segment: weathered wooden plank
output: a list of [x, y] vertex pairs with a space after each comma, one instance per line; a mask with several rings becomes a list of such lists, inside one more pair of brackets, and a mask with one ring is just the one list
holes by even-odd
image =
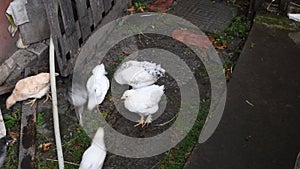
[[75, 0], [76, 4], [77, 12], [78, 16], [78, 20], [81, 34], [82, 41], [85, 42], [91, 33], [90, 27], [91, 25], [92, 17], [91, 19], [88, 13], [88, 8], [86, 4], [86, 0]]
[[67, 76], [68, 74], [69, 73], [65, 71], [65, 69], [67, 62], [65, 57], [65, 53], [66, 53], [64, 48], [63, 45], [61, 30], [59, 21], [58, 16], [58, 4], [55, 2], [57, 1], [49, 0], [43, 0], [46, 11], [49, 24], [51, 31], [52, 36], [55, 49], [56, 57], [61, 76]]
[[115, 0], [103, 0], [104, 4], [104, 8], [106, 15], [112, 7], [112, 2]]
[[102, 14], [104, 11], [104, 7], [103, 0], [89, 0], [91, 6], [93, 17], [94, 25], [95, 27], [99, 24], [102, 19]]
[[[79, 47], [79, 42], [77, 38], [76, 27], [75, 23], [73, 10], [72, 8], [72, 4], [71, 0], [58, 0], [59, 4], [60, 4], [60, 8], [62, 15], [63, 22], [65, 30], [65, 35], [66, 37], [64, 42], [65, 42], [63, 47], [67, 47], [66, 54], [70, 53], [71, 56]], [[67, 59], [66, 60], [67, 62]]]
[[0, 95], [11, 92], [14, 88], [16, 86], [12, 85], [5, 84], [1, 86], [0, 87]]
[[72, 8], [72, 4], [70, 0], [58, 0], [59, 5], [61, 12], [66, 35], [69, 36], [75, 31], [75, 26], [74, 28], [75, 23], [74, 16]]
[[23, 24], [19, 26], [20, 33], [22, 34], [22, 38], [25, 44], [29, 44], [41, 41], [42, 40], [49, 38], [50, 34], [50, 29], [48, 23], [46, 12], [43, 3], [43, 1], [37, 0], [27, 0], [28, 3], [25, 5], [26, 9], [30, 22]]
[[90, 28], [93, 24], [94, 25], [93, 17], [92, 10], [91, 8], [88, 8], [88, 15], [90, 19], [90, 26], [89, 29], [91, 30]]
[[[35, 147], [35, 138], [36, 128], [35, 130], [36, 124], [36, 103], [32, 106], [29, 105], [24, 102], [23, 101], [22, 108], [21, 129], [20, 135], [19, 156], [18, 169], [34, 169], [34, 165]], [[25, 71], [25, 77], [29, 75], [31, 70], [29, 69], [31, 68], [26, 68]], [[34, 69], [33, 70], [34, 74], [37, 74], [37, 68], [36, 68]]]

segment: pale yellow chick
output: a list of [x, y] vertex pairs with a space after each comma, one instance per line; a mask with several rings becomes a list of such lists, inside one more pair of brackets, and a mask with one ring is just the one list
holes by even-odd
[[[12, 93], [8, 98], [6, 101], [6, 108], [8, 109], [18, 101], [21, 101], [26, 100], [30, 98], [34, 98], [33, 99], [30, 103], [33, 105], [35, 103], [36, 99], [43, 97], [49, 90], [50, 86], [50, 73], [41, 73], [36, 75], [25, 78], [17, 82], [15, 88]], [[48, 99], [48, 95], [47, 94], [47, 98], [46, 101]]]

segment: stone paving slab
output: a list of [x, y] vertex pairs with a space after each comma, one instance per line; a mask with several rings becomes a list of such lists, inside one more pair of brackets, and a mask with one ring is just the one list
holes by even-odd
[[228, 85], [228, 93], [227, 100], [223, 116], [217, 129], [210, 139], [204, 143], [196, 146], [184, 169], [210, 169], [214, 168], [231, 169], [239, 169], [243, 168], [252, 169], [262, 168], [269, 169], [293, 169], [300, 147], [300, 87], [300, 73], [299, 69], [300, 63], [300, 45], [295, 43], [289, 35], [290, 31], [275, 29], [270, 29], [265, 26], [255, 23], [252, 29], [239, 59], [233, 73], [233, 76]]
[[229, 26], [232, 20], [237, 14], [237, 8], [233, 6], [229, 5], [222, 1], [220, 3], [219, 1], [214, 3], [212, 0], [178, 0], [176, 6], [175, 4], [173, 10], [170, 11], [170, 13], [186, 19], [191, 22], [197, 26], [203, 31], [210, 32], [214, 32], [215, 30], [222, 31]]

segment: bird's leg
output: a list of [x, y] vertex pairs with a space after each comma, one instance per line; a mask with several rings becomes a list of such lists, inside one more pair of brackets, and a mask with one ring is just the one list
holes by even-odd
[[96, 107], [97, 111], [100, 112], [102, 111], [100, 111], [101, 105], [97, 104]]
[[[144, 125], [148, 124], [147, 125], [152, 122], [152, 116], [150, 114], [146, 119], [146, 120]], [[143, 125], [142, 127], [144, 127]]]
[[82, 114], [83, 113], [79, 112], [79, 122], [80, 126], [83, 126]]
[[140, 125], [142, 125], [142, 128], [145, 124], [144, 115], [141, 115], [141, 118], [136, 125], [133, 126], [136, 127]]
[[46, 95], [46, 99], [42, 102], [44, 103], [48, 101], [49, 99], [52, 100], [52, 98], [49, 91], [48, 93], [47, 91]]
[[24, 104], [30, 104], [31, 107], [34, 105], [37, 99], [36, 97], [35, 99], [33, 99], [30, 101]]

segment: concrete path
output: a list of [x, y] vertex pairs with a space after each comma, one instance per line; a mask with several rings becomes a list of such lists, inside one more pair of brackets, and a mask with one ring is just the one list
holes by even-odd
[[295, 43], [290, 37], [296, 38], [297, 33], [291, 33], [287, 31], [276, 29], [270, 29], [262, 25], [255, 23], [253, 27], [233, 73], [233, 77], [230, 81], [228, 87], [228, 95], [225, 110], [221, 121], [216, 131], [208, 141], [202, 144], [197, 145], [184, 168], [187, 169], [293, 169], [300, 147], [300, 45]]
[[174, 7], [170, 12], [170, 13], [183, 18], [191, 22], [195, 25], [197, 26], [203, 31], [207, 32], [222, 31], [229, 26], [232, 20], [237, 14], [237, 8], [231, 5], [227, 5], [225, 2], [221, 1], [214, 2], [211, 0], [177, 0], [177, 4]]

